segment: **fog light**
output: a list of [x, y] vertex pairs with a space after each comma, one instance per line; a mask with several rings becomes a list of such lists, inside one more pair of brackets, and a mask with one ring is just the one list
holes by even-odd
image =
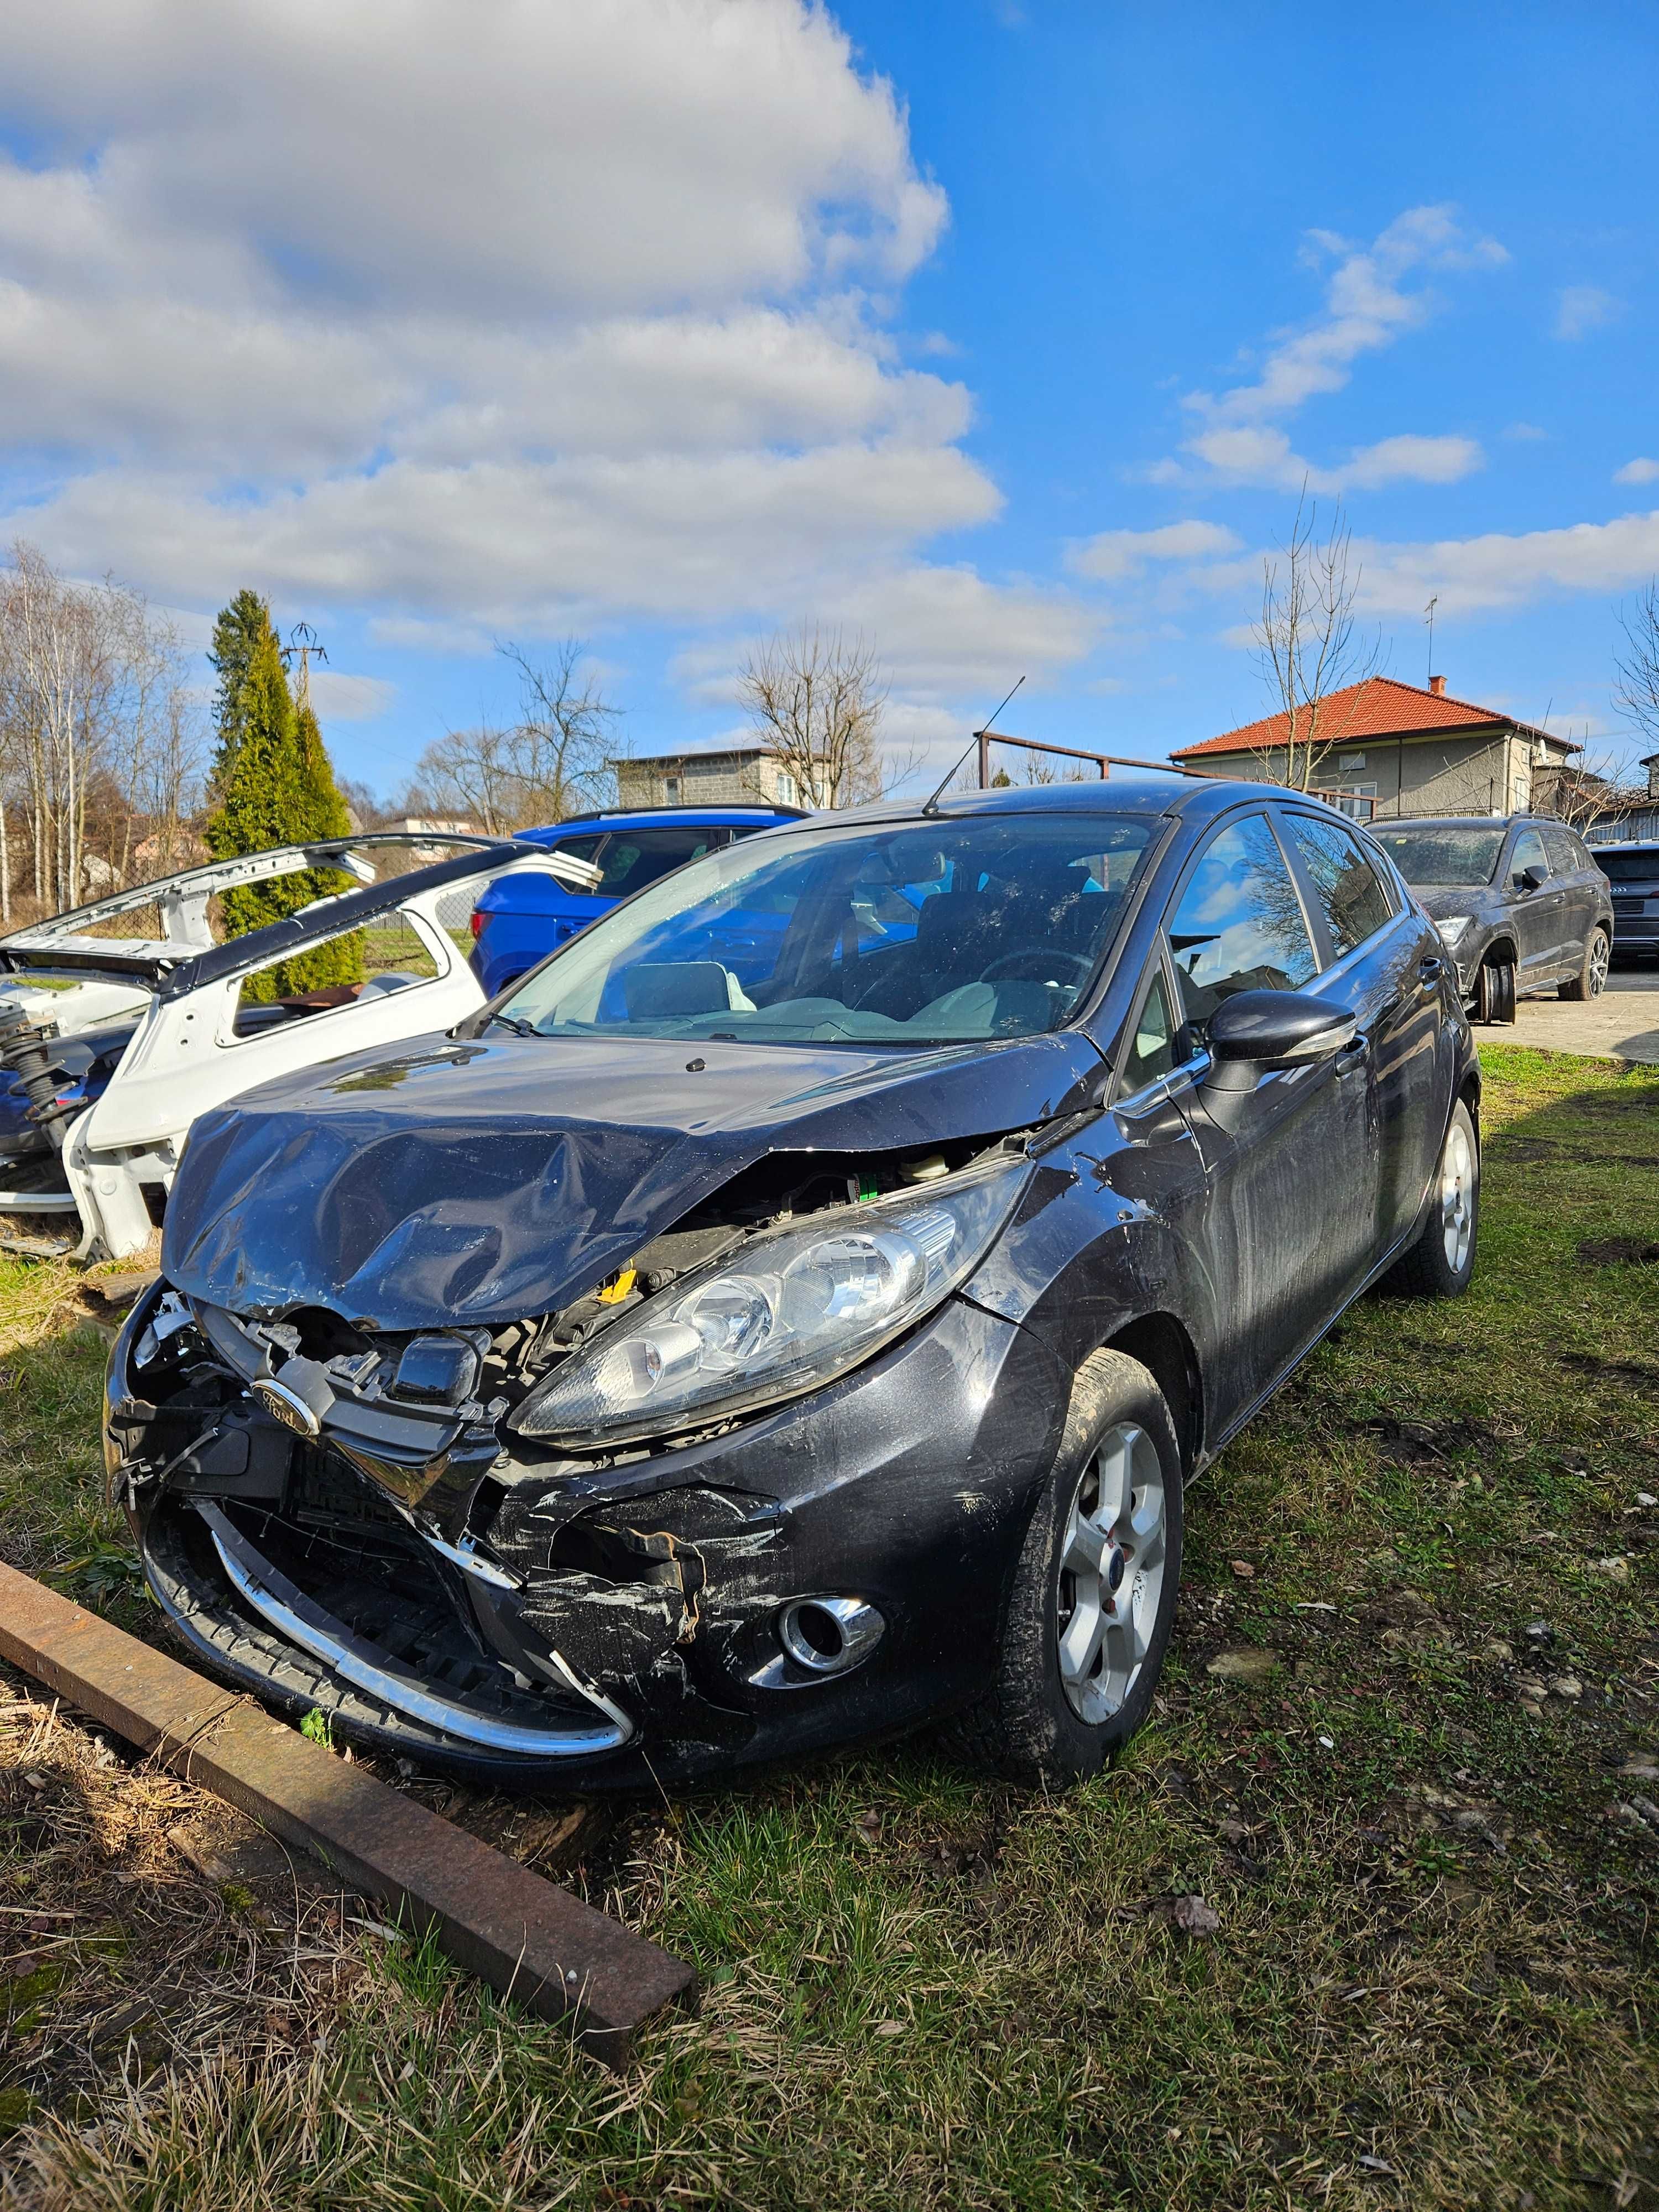
[[785, 1651], [796, 1664], [816, 1675], [834, 1675], [851, 1669], [869, 1656], [884, 1632], [885, 1621], [878, 1609], [866, 1601], [852, 1597], [830, 1596], [796, 1600], [786, 1606], [778, 1617], [778, 1633]]

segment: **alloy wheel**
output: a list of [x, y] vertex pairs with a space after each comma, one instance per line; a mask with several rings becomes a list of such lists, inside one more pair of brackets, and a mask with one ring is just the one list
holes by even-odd
[[1467, 1263], [1474, 1231], [1475, 1165], [1473, 1148], [1466, 1129], [1455, 1120], [1448, 1134], [1441, 1162], [1440, 1204], [1443, 1239], [1447, 1264], [1455, 1273], [1460, 1273]]
[[1117, 1712], [1129, 1696], [1146, 1660], [1159, 1615], [1166, 1555], [1165, 1490], [1162, 1463], [1151, 1435], [1134, 1423], [1124, 1421], [1103, 1436], [1073, 1496], [1060, 1552], [1056, 1591], [1058, 1659], [1062, 1687], [1073, 1711], [1087, 1724], [1098, 1725]]
[[1589, 951], [1589, 995], [1593, 998], [1601, 995], [1607, 979], [1610, 965], [1610, 944], [1605, 933], [1598, 928], [1592, 937]]

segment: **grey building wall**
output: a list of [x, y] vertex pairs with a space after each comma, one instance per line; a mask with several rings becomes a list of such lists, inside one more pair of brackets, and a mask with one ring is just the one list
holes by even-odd
[[691, 753], [618, 760], [612, 763], [617, 778], [618, 805], [623, 808], [684, 805], [800, 804], [793, 779], [777, 760], [755, 748], [711, 753]]
[[[1530, 740], [1509, 731], [1497, 735], [1486, 733], [1358, 739], [1349, 744], [1337, 744], [1318, 762], [1312, 780], [1318, 787], [1371, 799], [1374, 818], [1385, 819], [1443, 814], [1500, 814], [1528, 809], [1532, 800]], [[1268, 754], [1206, 757], [1205, 768], [1283, 781], [1286, 757], [1281, 749]]]

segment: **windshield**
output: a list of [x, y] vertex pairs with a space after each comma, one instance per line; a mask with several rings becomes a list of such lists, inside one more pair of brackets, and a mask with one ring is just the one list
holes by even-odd
[[1033, 815], [772, 834], [697, 860], [592, 926], [525, 980], [494, 1018], [524, 1032], [919, 1045], [1045, 1033], [1064, 1021], [1110, 940], [1153, 825], [1138, 817]]
[[1591, 849], [1592, 861], [1611, 881], [1620, 883], [1651, 882], [1659, 878], [1659, 848], [1653, 846], [1628, 851], [1598, 844]]
[[1372, 837], [1383, 848], [1408, 884], [1414, 885], [1476, 886], [1491, 882], [1505, 834], [1504, 824], [1492, 827], [1431, 827], [1388, 829], [1371, 824]]

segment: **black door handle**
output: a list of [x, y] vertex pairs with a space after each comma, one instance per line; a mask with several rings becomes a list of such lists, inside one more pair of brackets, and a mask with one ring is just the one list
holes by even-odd
[[1339, 1078], [1352, 1073], [1364, 1065], [1370, 1049], [1368, 1038], [1360, 1036], [1335, 1056], [1334, 1064]]
[[1425, 987], [1438, 983], [1445, 971], [1445, 963], [1439, 956], [1426, 956], [1419, 963], [1418, 972], [1419, 982]]

